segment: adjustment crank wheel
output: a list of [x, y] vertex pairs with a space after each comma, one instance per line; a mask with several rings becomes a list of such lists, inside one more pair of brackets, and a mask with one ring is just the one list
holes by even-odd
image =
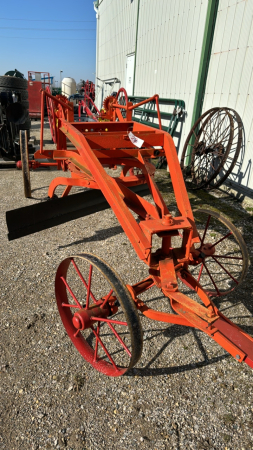
[[[128, 96], [126, 90], [124, 88], [120, 88], [118, 92], [117, 91], [116, 99], [117, 103], [121, 105], [127, 106], [128, 104]], [[120, 109], [122, 116], [125, 120], [126, 116], [126, 110], [122, 108], [123, 109]]]
[[201, 209], [194, 211], [194, 216], [201, 241], [200, 245], [195, 248], [199, 250], [200, 254], [196, 261], [197, 264], [191, 272], [194, 277], [199, 281], [201, 285], [208, 295], [215, 297], [223, 296], [233, 291], [245, 279], [249, 264], [249, 258], [247, 248], [243, 238], [239, 230], [226, 218], [217, 212]]
[[141, 356], [142, 348], [142, 330], [138, 314], [130, 295], [125, 285], [111, 267], [95, 255], [86, 253], [68, 258], [62, 261], [57, 271], [55, 285], [55, 290], [58, 309], [64, 326], [72, 342], [80, 353], [95, 369], [109, 376], [119, 376], [135, 365]]

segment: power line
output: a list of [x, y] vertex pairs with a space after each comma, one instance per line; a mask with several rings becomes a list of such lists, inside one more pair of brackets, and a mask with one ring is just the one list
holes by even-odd
[[64, 40], [71, 41], [69, 40], [86, 41], [91, 41], [91, 40], [95, 41], [97, 39], [95, 38], [58, 38], [54, 38], [40, 37], [42, 38], [34, 37], [21, 37], [15, 36], [17, 37], [11, 36], [7, 36], [9, 37], [4, 36], [0, 36], [0, 38], [4, 38], [9, 40], [10, 39], [19, 39], [36, 40], [52, 40], [50, 41], [59, 40]]
[[36, 22], [34, 21], [43, 22], [51, 22], [70, 23], [68, 22], [75, 23], [80, 23], [95, 22], [95, 20], [93, 21], [78, 21], [66, 20], [68, 21], [63, 20], [59, 20], [41, 19], [26, 19], [15, 18], [17, 19], [9, 18], [0, 18], [0, 20], [17, 21], [27, 21]]
[[29, 30], [38, 31], [36, 30], [43, 31], [92, 31], [96, 30], [95, 28], [91, 29], [72, 29], [57, 29], [39, 28], [27, 28], [9, 27], [1, 27], [0, 25], [0, 29], [4, 29], [21, 30]]

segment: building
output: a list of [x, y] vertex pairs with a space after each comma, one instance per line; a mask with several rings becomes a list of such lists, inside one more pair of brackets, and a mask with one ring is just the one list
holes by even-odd
[[244, 127], [244, 145], [236, 165], [229, 178], [230, 185], [253, 195], [253, 171], [252, 167], [253, 147], [253, 0], [98, 0], [94, 2], [97, 20], [97, 47], [96, 72], [98, 89], [97, 104], [101, 107], [103, 99], [113, 91], [117, 91], [120, 86], [125, 87], [129, 95], [150, 96], [157, 93], [160, 97], [185, 100], [186, 112], [179, 135], [174, 139], [180, 157], [185, 140], [193, 124], [202, 113], [213, 107], [228, 107], [236, 110], [241, 117]]

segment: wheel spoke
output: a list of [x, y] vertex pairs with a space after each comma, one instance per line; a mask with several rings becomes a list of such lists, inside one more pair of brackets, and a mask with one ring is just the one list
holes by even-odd
[[229, 276], [236, 284], [240, 284], [238, 282], [222, 264], [213, 256], [212, 257], [216, 262]]
[[232, 235], [232, 234], [231, 230], [227, 235], [222, 238], [214, 243], [210, 248], [211, 249], [212, 248], [221, 242], [228, 237]]
[[218, 295], [220, 295], [220, 292], [216, 285], [216, 283], [214, 281], [212, 276], [207, 267], [205, 263], [203, 262], [205, 268], [215, 288], [215, 291], [216, 289]]
[[79, 328], [74, 334], [74, 337], [77, 337], [78, 333], [79, 335], [80, 330]]
[[111, 290], [107, 296], [106, 297], [104, 301], [101, 306], [101, 308], [104, 308], [105, 305], [111, 296], [112, 292], [113, 294], [113, 289], [111, 289]]
[[89, 274], [88, 285], [87, 290], [86, 305], [86, 309], [90, 308], [89, 307], [89, 301], [91, 289], [91, 285], [92, 273], [93, 266], [91, 265], [90, 264]]
[[65, 303], [60, 304], [64, 307], [75, 308], [81, 309], [76, 305], [70, 304]]
[[98, 341], [102, 347], [107, 356], [112, 364], [116, 370], [119, 370], [116, 365], [108, 351], [102, 341], [97, 333], [92, 326], [91, 328]]
[[[72, 257], [71, 261], [75, 269], [81, 280], [85, 286], [88, 291], [88, 286], [79, 269], [73, 258]], [[98, 302], [93, 294], [91, 290], [90, 291], [90, 295], [94, 302], [97, 303], [98, 303]]]
[[211, 216], [212, 215], [209, 215], [207, 220], [203, 236], [201, 240], [201, 245], [203, 244], [207, 230], [210, 222]]
[[61, 279], [64, 283], [68, 291], [72, 297], [76, 304], [79, 309], [82, 309], [82, 307], [75, 296], [68, 284], [64, 277], [60, 277]]
[[228, 256], [226, 255], [227, 256], [218, 255], [214, 254], [213, 256], [216, 258], [220, 258], [231, 259], [239, 260], [243, 260], [243, 258], [241, 257]]
[[[96, 337], [95, 349], [94, 354], [94, 362], [98, 361], [97, 360], [98, 343], [98, 337]], [[99, 336], [100, 328], [100, 322], [98, 322], [96, 333], [97, 333], [97, 336]]]
[[127, 346], [126, 345], [123, 341], [122, 339], [114, 328], [110, 322], [109, 324], [108, 324], [111, 329], [115, 335], [122, 346], [130, 357], [131, 357], [131, 353]]
[[127, 322], [114, 320], [110, 319], [103, 318], [99, 317], [91, 317], [91, 320], [97, 321], [110, 323], [114, 324], [125, 325], [123, 326], [128, 326]]
[[202, 264], [199, 272], [198, 279], [197, 281], [199, 282], [203, 269], [204, 265], [202, 262]]

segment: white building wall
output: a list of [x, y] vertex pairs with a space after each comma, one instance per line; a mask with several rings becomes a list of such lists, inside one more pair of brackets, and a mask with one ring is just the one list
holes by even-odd
[[[136, 23], [137, 11], [137, 1], [123, 0], [103, 0], [98, 7], [97, 32], [97, 52], [98, 56], [96, 72], [96, 76], [103, 80], [117, 77], [121, 82], [115, 85], [114, 91], [118, 91], [119, 87], [124, 87], [125, 83], [126, 61], [126, 55], [133, 53], [135, 49]], [[102, 93], [101, 89], [97, 88], [98, 95], [96, 99], [96, 103], [100, 108], [101, 104]], [[103, 98], [110, 94], [110, 85], [104, 85]], [[101, 81], [96, 80], [97, 85], [102, 86]]]
[[[191, 128], [192, 115], [199, 67], [208, 0], [179, 0], [175, 1], [161, 0], [140, 0], [140, 12], [138, 34], [136, 70], [135, 95], [150, 96], [156, 93], [163, 98], [180, 99], [185, 101], [187, 114], [182, 130], [181, 143], [179, 150], [180, 155], [185, 140]], [[174, 138], [176, 146], [179, 142]]]
[[[182, 129], [181, 143], [184, 142], [190, 130], [203, 37], [208, 0], [140, 0], [135, 83], [134, 95], [151, 96], [157, 93], [161, 97], [165, 98], [180, 99], [185, 101], [187, 114]], [[135, 46], [138, 0], [103, 0], [99, 6], [98, 33], [98, 44], [99, 60], [97, 64], [97, 77], [104, 79], [115, 77], [119, 78], [123, 87], [125, 83], [126, 55], [135, 52]], [[101, 91], [97, 103], [100, 107]], [[179, 154], [183, 148], [181, 144]], [[178, 144], [177, 138], [174, 144]]]
[[232, 182], [238, 183], [247, 188], [253, 189], [253, 171], [252, 167], [253, 151], [253, 0], [220, 0], [215, 30], [203, 107], [203, 112], [214, 106], [225, 106], [236, 110], [240, 116], [244, 125], [245, 135], [245, 148], [243, 148], [237, 164], [229, 178]]

